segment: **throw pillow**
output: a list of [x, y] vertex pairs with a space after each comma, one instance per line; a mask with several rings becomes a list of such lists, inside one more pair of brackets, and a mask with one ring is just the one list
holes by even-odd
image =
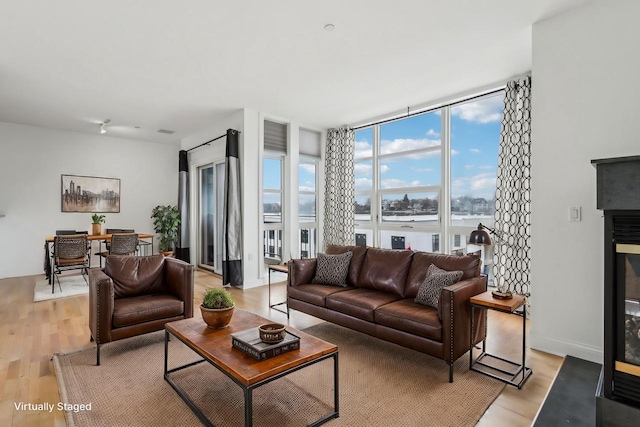
[[454, 284], [460, 280], [463, 275], [463, 271], [447, 271], [439, 268], [432, 263], [427, 270], [426, 277], [422, 284], [421, 284], [414, 302], [436, 308], [438, 308], [440, 295], [443, 288]]
[[331, 255], [320, 253], [318, 253], [317, 258], [315, 277], [312, 279], [312, 283], [323, 284], [346, 287], [347, 285], [346, 279], [349, 271], [350, 261], [353, 253], [349, 251], [341, 254]]

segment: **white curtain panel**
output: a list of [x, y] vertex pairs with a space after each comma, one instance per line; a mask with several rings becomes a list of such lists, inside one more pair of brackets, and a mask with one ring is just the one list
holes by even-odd
[[525, 78], [509, 82], [505, 90], [504, 106], [499, 151], [496, 190], [495, 215], [495, 227], [498, 239], [494, 239], [493, 276], [496, 284], [500, 291], [508, 291], [525, 295], [530, 295], [530, 262], [531, 240], [530, 233], [531, 193], [530, 183], [531, 179], [531, 76]]
[[355, 194], [354, 171], [354, 156], [355, 132], [351, 129], [343, 128], [339, 129], [328, 129], [325, 162], [325, 189], [324, 242], [325, 246], [330, 244], [351, 245], [355, 244], [354, 214]]

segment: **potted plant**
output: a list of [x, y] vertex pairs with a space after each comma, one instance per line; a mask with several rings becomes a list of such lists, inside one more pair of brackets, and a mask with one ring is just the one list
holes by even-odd
[[155, 232], [160, 234], [159, 251], [166, 256], [172, 256], [174, 247], [177, 242], [180, 222], [180, 213], [177, 206], [166, 205], [168, 206], [158, 205], [152, 211], [152, 215]]
[[220, 288], [210, 288], [205, 293], [200, 307], [203, 319], [209, 328], [216, 329], [226, 327], [230, 322], [235, 306], [235, 305], [231, 296], [227, 290]]
[[105, 221], [105, 215], [92, 214], [92, 235], [100, 235], [102, 234], [101, 229], [101, 224], [106, 222]]

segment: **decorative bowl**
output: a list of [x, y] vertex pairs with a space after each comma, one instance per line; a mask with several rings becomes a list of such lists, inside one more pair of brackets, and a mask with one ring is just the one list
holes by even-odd
[[263, 342], [270, 343], [277, 343], [285, 339], [286, 333], [286, 329], [285, 325], [276, 323], [272, 323], [270, 324], [266, 324], [259, 327], [259, 334], [260, 338]]

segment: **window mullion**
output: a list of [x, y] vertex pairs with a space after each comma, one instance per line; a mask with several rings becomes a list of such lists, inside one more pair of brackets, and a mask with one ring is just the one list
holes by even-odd
[[441, 111], [441, 139], [443, 150], [441, 158], [442, 160], [442, 183], [439, 203], [441, 212], [440, 221], [441, 240], [440, 244], [442, 248], [441, 252], [446, 254], [450, 253], [450, 247], [451, 243], [449, 237], [449, 230], [451, 218], [451, 190], [450, 163], [451, 159], [450, 116], [450, 107], [444, 107]]

